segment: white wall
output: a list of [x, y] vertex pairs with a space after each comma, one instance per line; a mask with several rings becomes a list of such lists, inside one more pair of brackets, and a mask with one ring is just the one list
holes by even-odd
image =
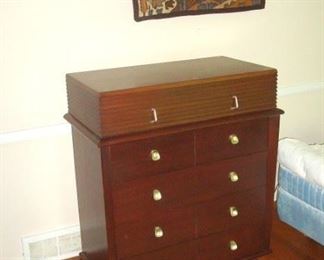
[[1, 191], [3, 198], [1, 202], [1, 215], [0, 230], [3, 241], [2, 256], [0, 253], [0, 259], [4, 260], [21, 257], [22, 254], [20, 237], [23, 236], [37, 234], [50, 230], [65, 227], [72, 226], [78, 223], [78, 218], [75, 179], [73, 173], [74, 169], [73, 165], [72, 142], [70, 136], [66, 134], [51, 137], [53, 138], [41, 138], [7, 144], [3, 144], [1, 148], [2, 152], [1, 173]]
[[[131, 0], [0, 0], [0, 132], [5, 141], [11, 132], [63, 123], [62, 115], [67, 111], [65, 84], [65, 73], [70, 72], [194, 58], [220, 55], [224, 55], [276, 67], [279, 72], [279, 86], [283, 88], [302, 89], [307, 91], [279, 98], [279, 105], [287, 110], [283, 117], [281, 137], [287, 135], [302, 138], [309, 142], [323, 141], [324, 133], [323, 124], [324, 40], [324, 5], [323, 0], [296, 1], [287, 1], [267, 0], [266, 9], [249, 12], [182, 17], [137, 23], [133, 19]], [[36, 233], [59, 227], [78, 223], [71, 142], [70, 134], [62, 135], [4, 144], [0, 148], [0, 260], [21, 258], [20, 237], [27, 234]]]
[[[278, 106], [284, 110], [285, 114], [281, 118], [280, 137], [289, 137], [296, 138], [308, 143], [324, 143], [324, 84], [322, 84], [320, 89], [309, 91], [304, 91], [300, 93], [295, 93], [288, 95], [279, 96], [278, 102]], [[295, 88], [298, 89], [299, 85]]]

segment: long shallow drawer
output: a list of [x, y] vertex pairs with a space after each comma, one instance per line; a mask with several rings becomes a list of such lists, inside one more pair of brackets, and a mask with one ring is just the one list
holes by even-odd
[[256, 152], [265, 151], [267, 148], [267, 140], [268, 130], [267, 132], [268, 123], [267, 119], [260, 119], [258, 120], [254, 120], [222, 125], [199, 130], [196, 132], [197, 152], [197, 164], [201, 164], [226, 158], [230, 158]]
[[188, 84], [184, 86], [172, 88], [154, 89], [132, 93], [103, 93], [100, 104], [101, 106], [102, 124], [101, 128], [103, 135], [114, 135], [153, 129], [187, 123], [197, 122], [210, 119], [262, 110], [273, 109], [276, 105], [276, 78], [274, 74], [273, 75], [261, 76], [247, 79], [237, 79], [229, 81], [222, 81], [207, 83]]
[[225, 259], [242, 259], [264, 253], [268, 250], [265, 240], [264, 235], [264, 227], [263, 223], [251, 223], [251, 225], [238, 226], [238, 228], [219, 233], [203, 238], [199, 240], [199, 251], [200, 259], [206, 260]]
[[196, 176], [196, 172], [195, 168], [186, 169], [174, 172], [160, 174], [160, 175], [128, 182], [114, 187], [113, 191], [114, 217], [116, 225], [119, 225], [127, 222], [131, 222], [135, 223], [141, 221], [154, 218], [166, 214], [166, 210], [172, 210], [179, 207], [182, 207], [190, 202], [193, 198], [197, 187]]
[[121, 258], [136, 255], [155, 250], [179, 243], [183, 241], [187, 241], [193, 239], [195, 235], [195, 221], [193, 213], [193, 208], [187, 207], [188, 208], [177, 209], [165, 211], [163, 215], [154, 219], [144, 219], [143, 221], [136, 223], [128, 223], [117, 226], [116, 225], [115, 232], [117, 251], [118, 257]]
[[194, 141], [193, 132], [184, 132], [186, 133], [175, 134], [151, 138], [125, 143], [115, 144], [110, 147], [110, 170], [114, 184], [120, 183], [145, 176], [151, 176], [162, 173], [178, 170], [192, 166], [194, 163]]
[[257, 223], [263, 220], [265, 215], [265, 187], [260, 187], [255, 189], [250, 190], [223, 197], [222, 198], [197, 205], [196, 209], [197, 223], [197, 228], [198, 236], [204, 236], [209, 234], [218, 232], [242, 225], [246, 225], [250, 223]]
[[197, 201], [206, 201], [229, 194], [239, 192], [259, 186], [265, 185], [267, 173], [267, 153], [264, 152], [236, 158], [224, 160], [211, 164], [198, 167], [197, 182], [198, 188]]

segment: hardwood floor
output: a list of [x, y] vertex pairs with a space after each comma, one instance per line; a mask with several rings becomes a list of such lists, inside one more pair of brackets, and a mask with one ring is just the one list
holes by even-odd
[[276, 213], [275, 215], [274, 213], [271, 241], [272, 254], [262, 257], [258, 258], [258, 260], [311, 260], [324, 259], [324, 246], [322, 246], [311, 239], [305, 236], [288, 225], [280, 221]]
[[[324, 247], [292, 228], [288, 225], [282, 222], [278, 219], [277, 214], [274, 214], [272, 231], [271, 246], [273, 253], [268, 255], [258, 258], [258, 260], [324, 260]], [[67, 259], [68, 260], [80, 260], [78, 257]]]

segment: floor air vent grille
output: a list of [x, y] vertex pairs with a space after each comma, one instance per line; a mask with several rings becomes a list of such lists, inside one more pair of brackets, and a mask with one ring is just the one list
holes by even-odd
[[72, 226], [74, 227], [65, 228], [52, 231], [36, 235], [23, 237], [22, 239], [24, 255], [25, 260], [59, 260], [75, 256], [81, 251], [80, 226]]

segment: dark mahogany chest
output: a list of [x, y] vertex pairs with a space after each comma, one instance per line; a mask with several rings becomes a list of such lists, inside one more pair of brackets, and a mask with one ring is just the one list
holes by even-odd
[[209, 58], [68, 74], [67, 79], [69, 112], [65, 117], [72, 125], [83, 255], [84, 259], [97, 260], [193, 260], [253, 258], [270, 252], [269, 246], [275, 174], [279, 118], [282, 111], [276, 108], [276, 92], [277, 70], [270, 68], [224, 57]]

